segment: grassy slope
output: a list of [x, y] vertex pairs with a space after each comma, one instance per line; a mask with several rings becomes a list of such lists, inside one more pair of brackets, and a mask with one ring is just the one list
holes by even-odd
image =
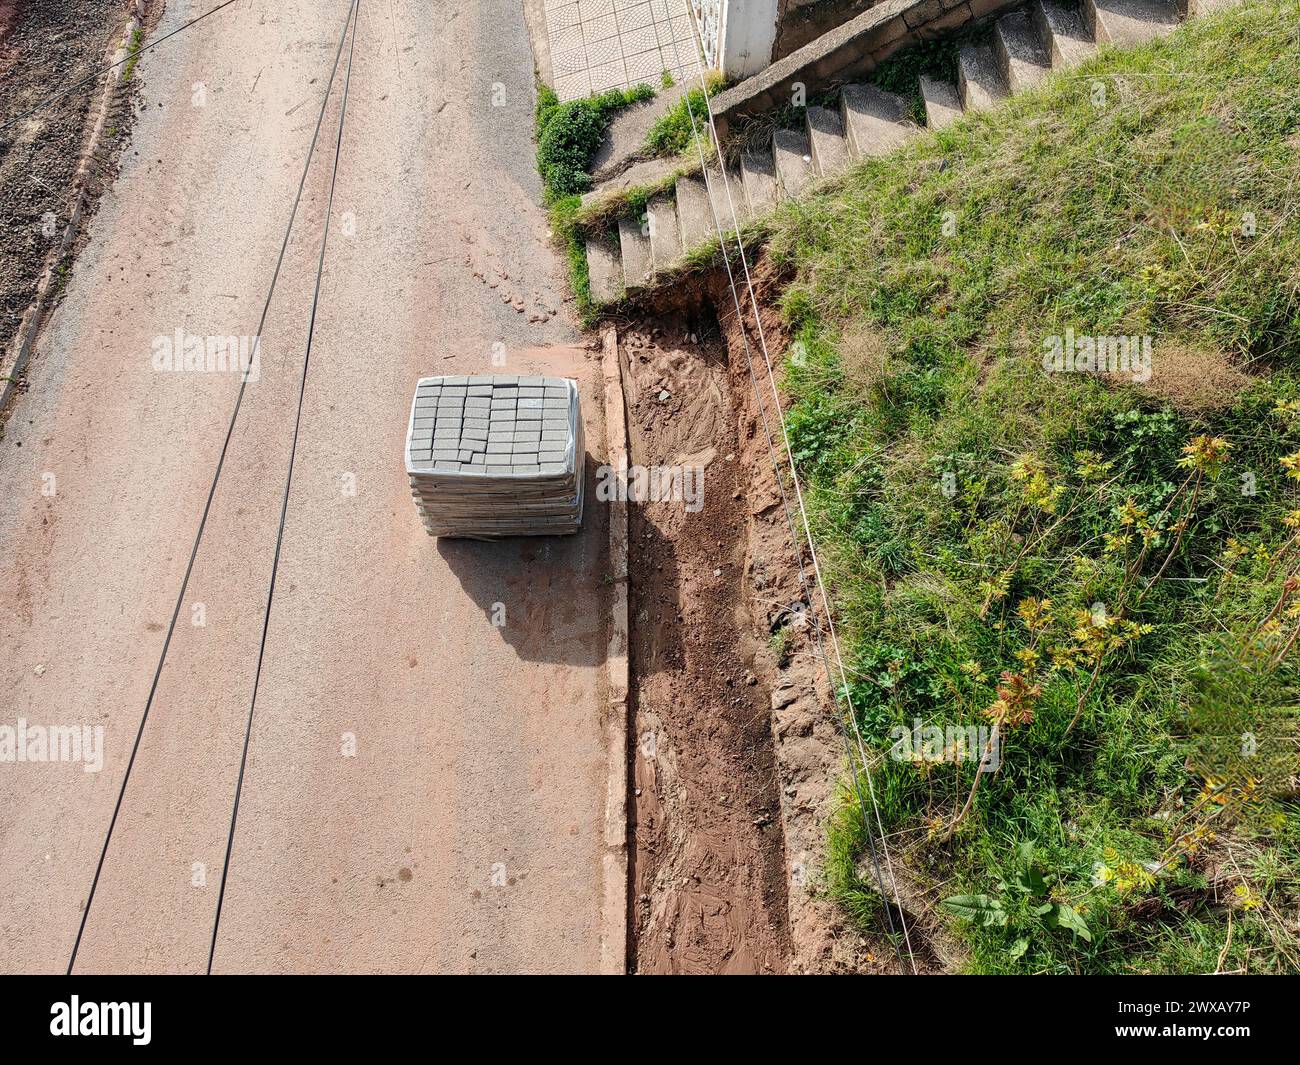
[[[1110, 53], [991, 114], [919, 138], [900, 155], [860, 166], [831, 193], [786, 207], [776, 224], [771, 251], [798, 271], [785, 303], [805, 353], [787, 368], [792, 438], [844, 624], [857, 718], [877, 752], [882, 816], [930, 904], [953, 895], [979, 895], [988, 919], [946, 918], [975, 971], [1064, 972], [1214, 971], [1233, 925], [1222, 969], [1296, 970], [1300, 816], [1283, 776], [1295, 772], [1297, 674], [1288, 643], [1298, 624], [1286, 578], [1300, 563], [1286, 520], [1300, 496], [1280, 460], [1300, 450], [1300, 32], [1300, 3], [1290, 0], [1191, 22], [1170, 39], [1130, 53]], [[918, 766], [888, 757], [893, 725], [984, 723], [1027, 707], [1033, 720], [1004, 726], [1001, 772], [982, 778], [971, 810], [947, 836], [972, 787], [969, 765]], [[1172, 405], [1155, 392], [1086, 375], [1043, 371], [1044, 339], [1070, 329], [1081, 335], [1151, 335], [1156, 375], [1189, 400]], [[829, 888], [863, 921], [878, 920], [851, 805], [830, 828]], [[1206, 366], [1226, 361], [1254, 377], [1235, 397], [1196, 396]]]

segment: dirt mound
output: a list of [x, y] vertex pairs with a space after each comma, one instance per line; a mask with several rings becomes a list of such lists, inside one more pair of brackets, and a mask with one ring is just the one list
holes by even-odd
[[1151, 365], [1151, 378], [1139, 387], [1166, 399], [1178, 409], [1192, 413], [1222, 409], [1231, 405], [1239, 393], [1251, 383], [1252, 377], [1235, 367], [1224, 353], [1218, 350], [1190, 346], [1171, 341], [1157, 345]]

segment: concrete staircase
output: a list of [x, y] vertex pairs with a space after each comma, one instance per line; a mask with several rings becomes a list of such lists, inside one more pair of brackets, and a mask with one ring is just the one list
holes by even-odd
[[[799, 197], [819, 181], [840, 174], [857, 160], [889, 154], [917, 132], [904, 100], [869, 83], [842, 86], [837, 107], [808, 107], [803, 130], [777, 129], [768, 148], [745, 154], [737, 167], [711, 171], [677, 180], [675, 191], [649, 200], [645, 220], [621, 218], [616, 235], [591, 236], [587, 243], [592, 299], [600, 305], [654, 284], [657, 276], [717, 235], [719, 225], [730, 233], [733, 216], [741, 224], [769, 213], [785, 200]], [[1032, 89], [1051, 72], [1070, 68], [1092, 55], [1100, 44], [1131, 48], [1170, 33], [1184, 18], [1237, 5], [1243, 0], [1083, 0], [1074, 8], [1055, 0], [1037, 0], [994, 19], [983, 36], [960, 47], [955, 84], [922, 76], [919, 87], [929, 128], [943, 128], [965, 113], [993, 107], [1012, 94]]]

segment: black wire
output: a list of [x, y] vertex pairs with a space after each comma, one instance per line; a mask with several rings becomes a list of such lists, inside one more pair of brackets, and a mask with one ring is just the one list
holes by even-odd
[[126, 58], [98, 69], [88, 76], [39, 103], [29, 110], [0, 126], [0, 134], [40, 110], [108, 72], [131, 61], [169, 39], [238, 1], [236, 0], [225, 0], [225, 2], [145, 46], [132, 51]]
[[265, 653], [279, 563], [285, 529], [307, 380], [319, 305], [334, 197], [340, 161], [350, 87], [350, 80], [360, 6], [360, 0], [354, 0], [351, 41], [345, 77], [337, 139], [311, 310], [291, 447], [268, 589], [255, 674], [232, 810], [218, 898], [211, 939], [207, 973], [211, 975], [230, 864], [258, 691]]
[[[126, 769], [105, 838], [66, 973], [71, 975], [85, 930], [88, 917], [102, 872], [111, 838], [121, 810], [126, 788], [132, 772], [178, 618], [184, 602], [189, 582], [231, 441], [248, 382], [247, 371], [243, 376], [185, 572]], [[352, 0], [321, 108], [267, 298], [262, 311], [253, 346], [252, 359], [256, 360], [261, 337], [289, 243], [340, 59], [356, 0]]]

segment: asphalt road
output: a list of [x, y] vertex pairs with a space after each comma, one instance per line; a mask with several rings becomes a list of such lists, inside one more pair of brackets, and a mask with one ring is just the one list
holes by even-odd
[[[592, 462], [603, 449], [598, 360], [576, 342], [532, 167], [532, 60], [518, 0], [361, 0], [346, 128], [295, 474], [214, 970], [219, 971], [596, 971], [600, 956], [604, 798], [605, 515], [594, 505], [579, 538], [486, 544], [432, 541], [417, 522], [402, 467], [403, 433], [415, 378], [428, 373], [541, 372], [579, 377]], [[0, 724], [104, 726], [103, 771], [68, 763], [0, 764], [0, 971], [63, 971], [68, 959], [239, 383], [236, 373], [158, 371], [158, 337], [251, 335], [269, 286], [349, 0], [246, 0], [173, 39], [140, 60], [144, 107], [118, 179], [105, 198], [0, 445]], [[250, 385], [76, 963], [82, 972], [200, 972], [205, 969], [270, 573], [339, 113], [341, 69], [262, 342], [261, 378]], [[171, 0], [159, 36], [207, 7]]]

